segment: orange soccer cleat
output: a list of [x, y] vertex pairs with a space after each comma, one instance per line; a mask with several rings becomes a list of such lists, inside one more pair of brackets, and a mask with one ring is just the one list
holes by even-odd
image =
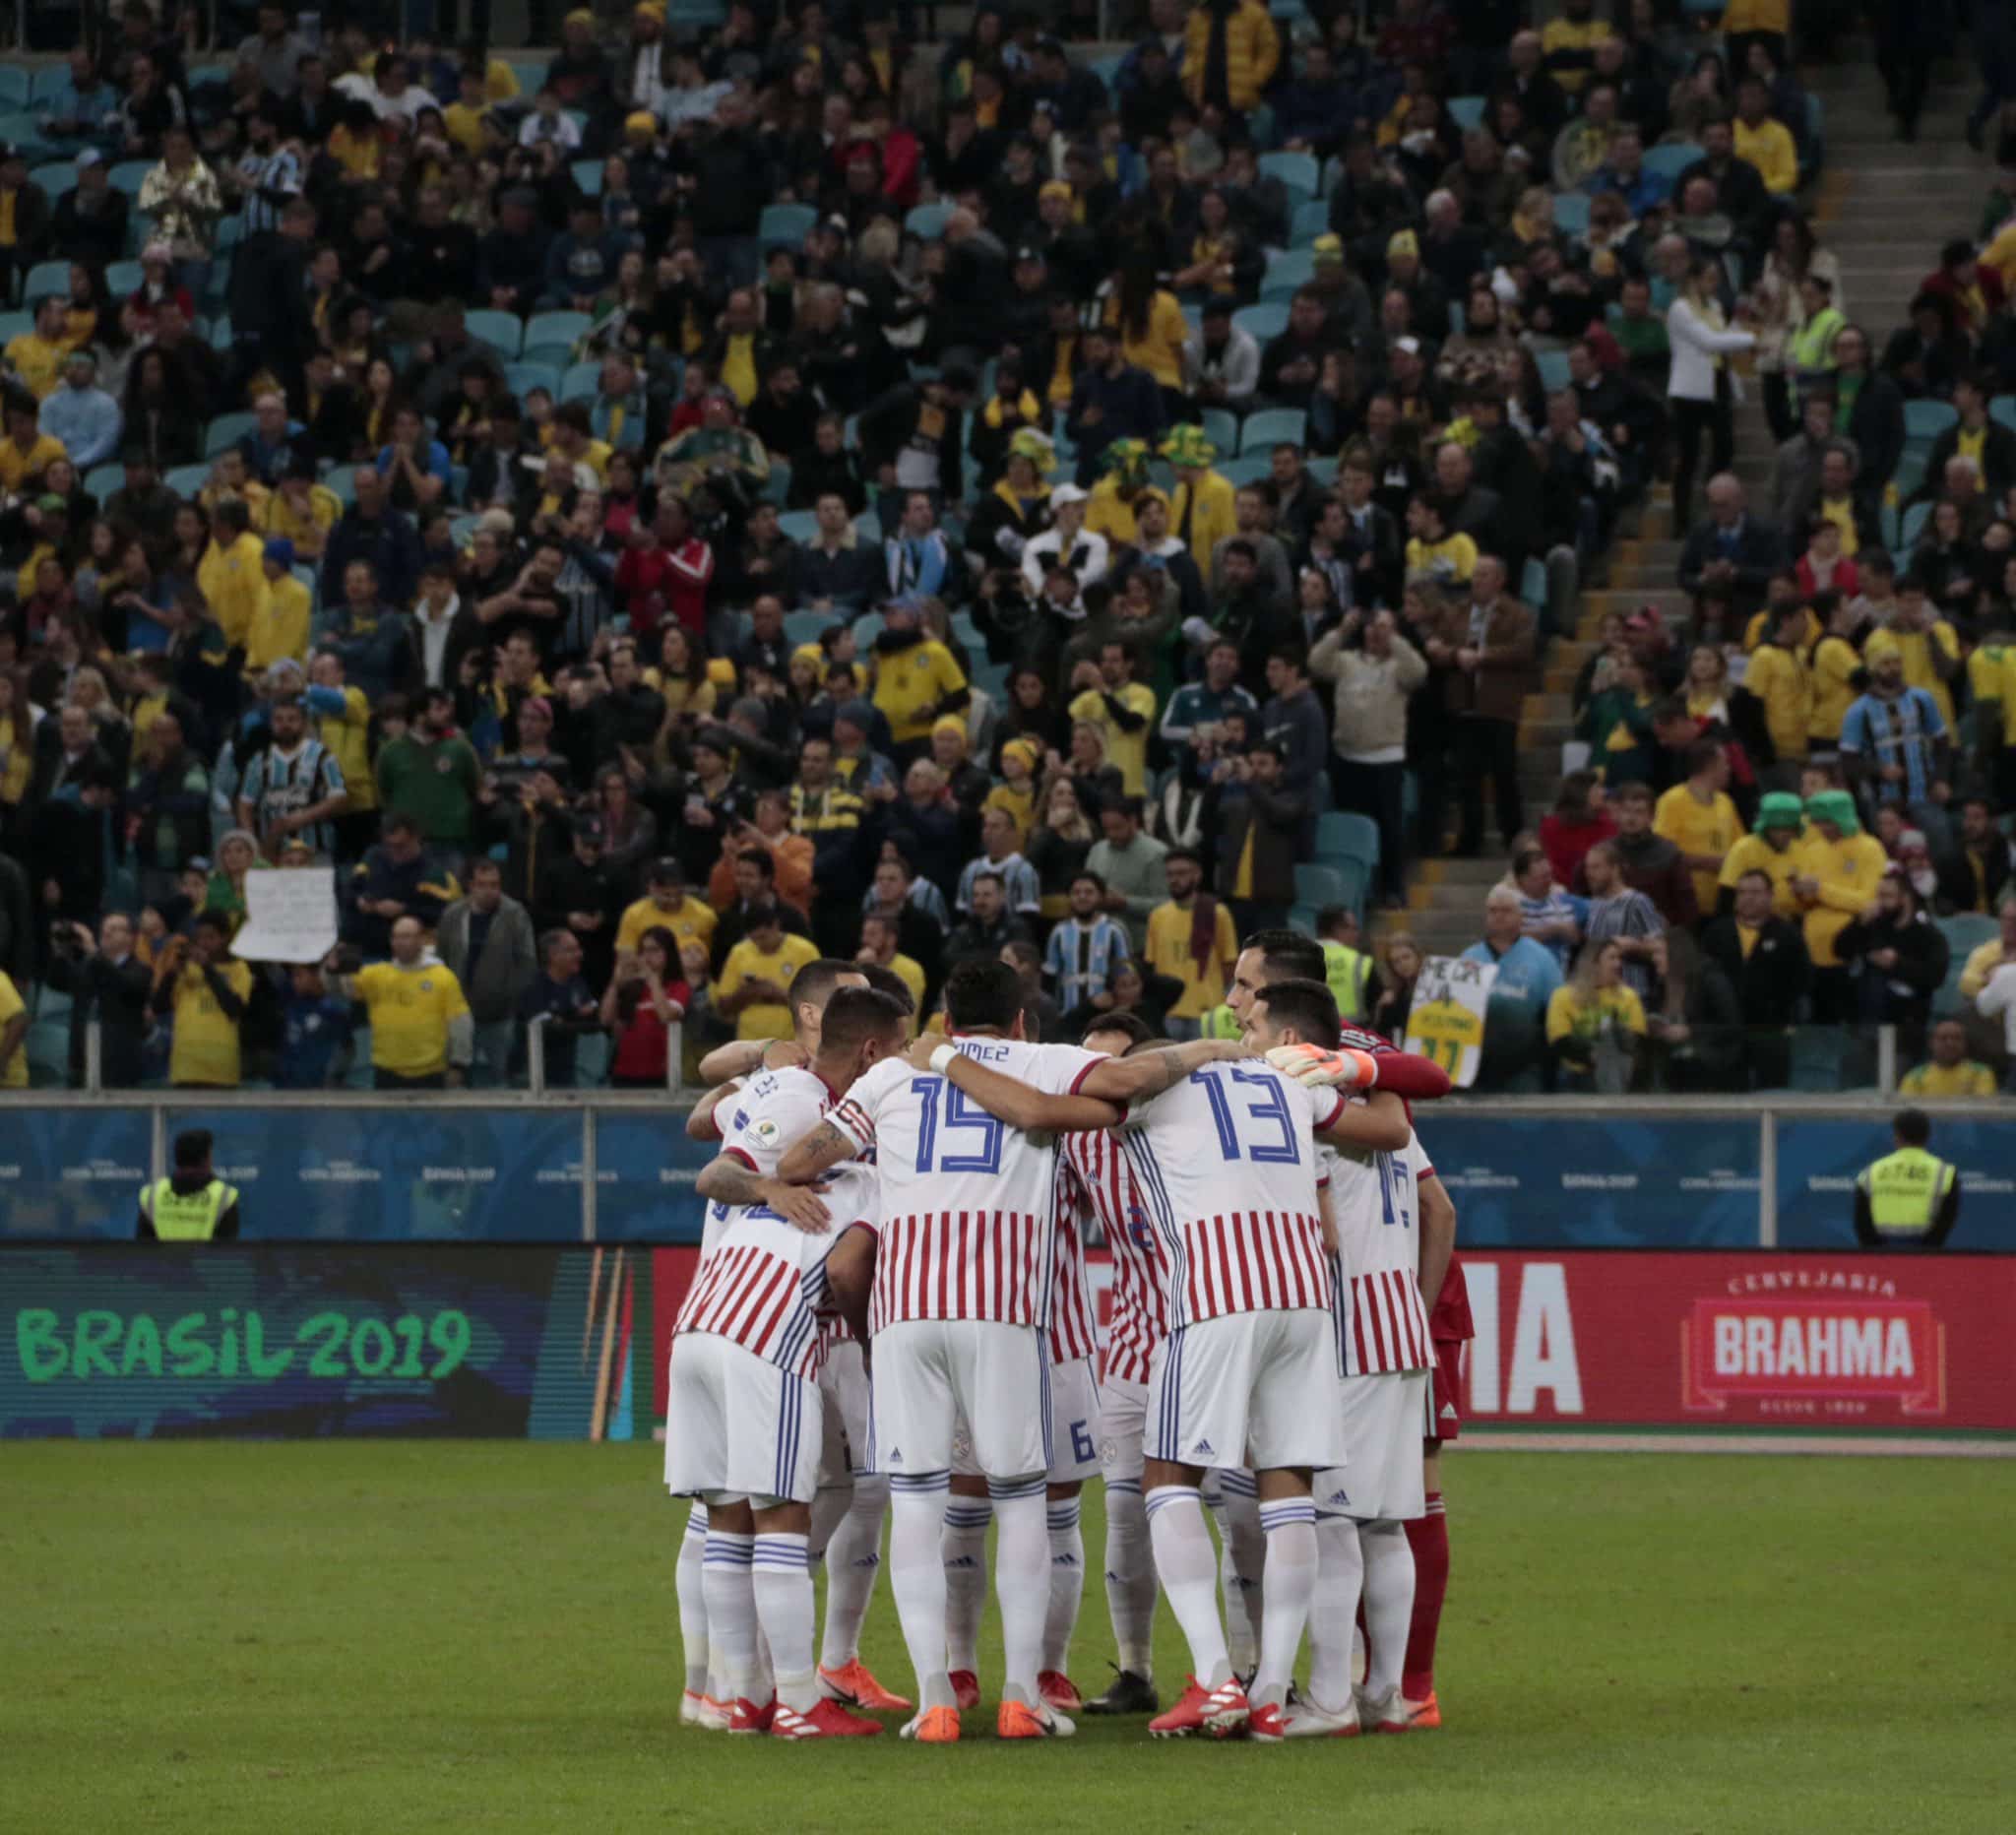
[[962, 1736], [958, 1710], [941, 1706], [924, 1709], [901, 1729], [901, 1737], [924, 1743], [956, 1743]]
[[1075, 1723], [1044, 1705], [1034, 1707], [1020, 1700], [1003, 1699], [997, 1707], [997, 1736], [1003, 1740], [1023, 1740], [1072, 1737], [1075, 1733]]
[[829, 1670], [822, 1666], [818, 1672], [822, 1688], [830, 1697], [846, 1706], [869, 1712], [908, 1712], [912, 1706], [911, 1702], [887, 1690], [856, 1657], [839, 1669]]
[[976, 1673], [969, 1671], [949, 1672], [949, 1680], [953, 1688], [957, 1707], [962, 1711], [977, 1707], [980, 1698]]
[[852, 1714], [831, 1697], [821, 1697], [809, 1711], [801, 1713], [781, 1703], [777, 1706], [771, 1728], [772, 1737], [794, 1740], [865, 1737], [879, 1735], [882, 1730], [880, 1723]]
[[1057, 1671], [1044, 1671], [1040, 1673], [1038, 1680], [1040, 1694], [1043, 1702], [1051, 1708], [1071, 1713], [1081, 1711], [1085, 1705], [1079, 1690], [1066, 1675]]
[[1231, 1737], [1244, 1731], [1252, 1712], [1243, 1687], [1235, 1677], [1209, 1690], [1188, 1677], [1183, 1695], [1173, 1707], [1149, 1722], [1149, 1730], [1155, 1738], [1180, 1738], [1203, 1732], [1220, 1739]]
[[1442, 1724], [1437, 1697], [1432, 1690], [1423, 1702], [1413, 1702], [1402, 1696], [1400, 1705], [1406, 1711], [1408, 1731], [1438, 1731]]

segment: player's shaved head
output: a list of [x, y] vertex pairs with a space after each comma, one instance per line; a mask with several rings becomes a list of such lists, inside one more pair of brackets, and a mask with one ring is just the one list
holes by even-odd
[[961, 962], [949, 975], [943, 991], [948, 1029], [969, 1032], [988, 1031], [1009, 1034], [1018, 1028], [1027, 995], [1022, 977], [1015, 968], [997, 959], [975, 957]]
[[821, 1018], [834, 993], [842, 987], [862, 988], [868, 984], [860, 965], [838, 959], [820, 958], [804, 966], [791, 981], [789, 991], [799, 1044], [809, 1050], [816, 1049], [821, 1036]]
[[1294, 979], [1323, 981], [1326, 975], [1326, 962], [1320, 943], [1298, 932], [1283, 928], [1256, 930], [1245, 940], [1236, 964], [1232, 985], [1228, 992], [1228, 1003], [1242, 1023], [1258, 990], [1280, 981]]
[[[845, 1064], [855, 1073], [908, 1036], [909, 1011], [888, 994], [867, 986], [845, 986], [835, 989], [827, 1001], [821, 1019], [822, 1036], [818, 1058], [822, 1066]], [[867, 1046], [878, 1047], [870, 1057]]]
[[1292, 978], [1270, 982], [1255, 995], [1247, 1020], [1251, 1042], [1268, 1049], [1281, 1043], [1300, 1043], [1335, 1051], [1341, 1041], [1341, 1023], [1335, 998], [1325, 981], [1302, 978]]
[[869, 987], [898, 1003], [906, 1016], [914, 1014], [916, 1007], [915, 999], [908, 983], [892, 969], [873, 962], [853, 965], [865, 979]]

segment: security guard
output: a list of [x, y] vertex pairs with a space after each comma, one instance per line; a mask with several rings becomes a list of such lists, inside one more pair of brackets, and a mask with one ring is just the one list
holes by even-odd
[[1926, 1151], [1931, 1126], [1923, 1111], [1913, 1108], [1901, 1111], [1892, 1123], [1896, 1149], [1864, 1169], [1856, 1180], [1855, 1230], [1858, 1240], [1865, 1247], [1939, 1247], [1957, 1221], [1960, 1195], [1956, 1168]]
[[199, 1241], [236, 1238], [239, 1233], [238, 1189], [212, 1174], [213, 1134], [201, 1129], [180, 1133], [173, 1142], [174, 1170], [172, 1176], [144, 1185], [139, 1194], [138, 1238], [167, 1241]]
[[1325, 978], [1338, 1006], [1340, 1018], [1347, 1026], [1366, 1021], [1382, 989], [1372, 956], [1358, 948], [1359, 928], [1356, 912], [1348, 906], [1324, 909], [1318, 916], [1316, 929], [1325, 960]]

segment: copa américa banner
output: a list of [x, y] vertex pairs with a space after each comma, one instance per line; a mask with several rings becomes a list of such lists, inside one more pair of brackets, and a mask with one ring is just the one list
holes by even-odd
[[1476, 1333], [1464, 1357], [1463, 1418], [1480, 1424], [1719, 1426], [2016, 1432], [2016, 1263], [2004, 1257], [1950, 1254], [1570, 1252], [1462, 1254]]
[[650, 1272], [644, 1252], [613, 1247], [537, 1248], [488, 1245], [291, 1245], [221, 1243], [0, 1248], [0, 1438], [436, 1436], [629, 1438], [634, 1323], [651, 1315], [636, 1287]]

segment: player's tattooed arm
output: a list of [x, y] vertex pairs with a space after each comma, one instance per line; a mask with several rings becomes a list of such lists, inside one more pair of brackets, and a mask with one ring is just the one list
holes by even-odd
[[1376, 1089], [1359, 1102], [1348, 1103], [1331, 1126], [1319, 1131], [1319, 1138], [1335, 1146], [1360, 1152], [1400, 1152], [1407, 1148], [1412, 1129], [1406, 1106], [1396, 1094]]
[[1080, 1093], [1120, 1105], [1153, 1100], [1208, 1063], [1251, 1055], [1239, 1042], [1227, 1040], [1197, 1040], [1166, 1049], [1144, 1049], [1123, 1059], [1107, 1058], [1092, 1069], [1079, 1086]]
[[733, 1041], [716, 1047], [704, 1056], [698, 1068], [701, 1083], [711, 1089], [733, 1080], [746, 1078], [765, 1066], [766, 1041]]
[[723, 1154], [704, 1168], [696, 1180], [695, 1190], [702, 1198], [729, 1205], [760, 1206], [776, 1211], [796, 1227], [812, 1233], [823, 1232], [831, 1222], [826, 1206], [813, 1190], [760, 1173], [732, 1154]]
[[779, 1164], [778, 1176], [786, 1185], [805, 1185], [813, 1182], [832, 1167], [856, 1157], [860, 1150], [854, 1139], [830, 1121], [823, 1121], [788, 1150]]

